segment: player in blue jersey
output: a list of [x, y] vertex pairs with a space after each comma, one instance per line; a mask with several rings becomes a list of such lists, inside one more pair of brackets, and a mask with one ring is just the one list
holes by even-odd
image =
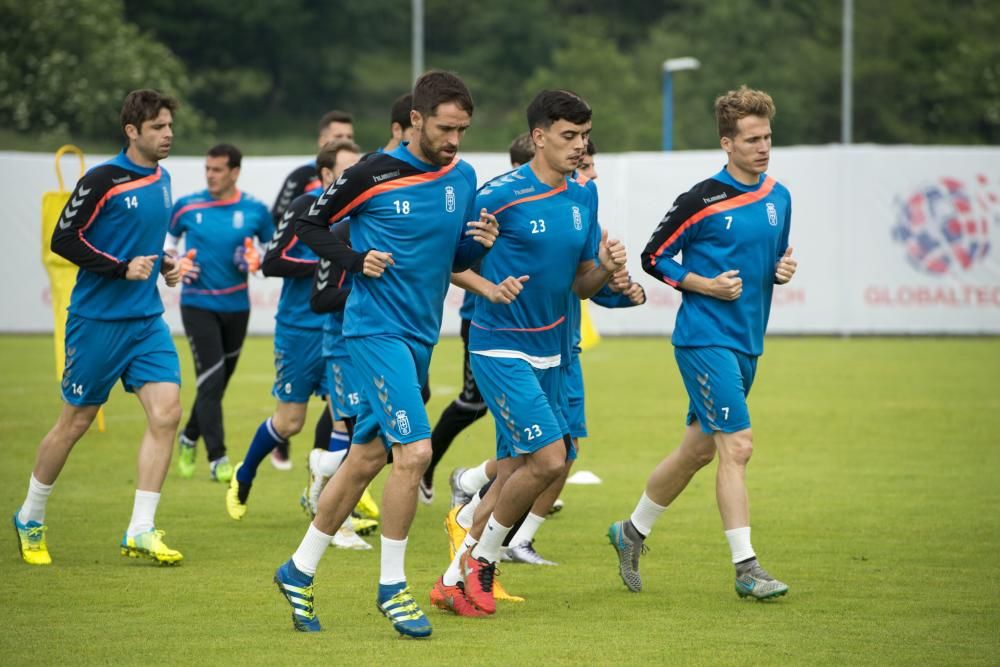
[[735, 587], [740, 597], [769, 598], [786, 594], [788, 586], [770, 576], [759, 564], [751, 544], [745, 471], [752, 452], [753, 438], [746, 398], [753, 382], [767, 324], [774, 285], [788, 283], [797, 268], [788, 244], [791, 216], [791, 198], [787, 189], [767, 174], [772, 138], [770, 121], [776, 110], [768, 94], [743, 86], [716, 99], [715, 112], [721, 146], [728, 156], [723, 170], [679, 196], [656, 229], [642, 255], [644, 270], [683, 293], [672, 338], [677, 362], [690, 399], [686, 429], [680, 446], [655, 468], [630, 519], [614, 522], [607, 533], [618, 555], [620, 575], [628, 588], [636, 593], [643, 588], [637, 562], [656, 520], [684, 489], [694, 474], [719, 454], [715, 495], [736, 570]]
[[81, 267], [71, 296], [66, 331], [66, 360], [62, 383], [63, 407], [56, 423], [40, 443], [24, 503], [12, 517], [23, 561], [42, 566], [52, 563], [47, 547], [45, 516], [47, 500], [73, 446], [82, 438], [118, 379], [127, 391], [135, 393], [146, 412], [147, 426], [139, 448], [137, 486], [132, 515], [120, 545], [121, 554], [171, 564], [181, 562], [182, 554], [163, 543], [163, 532], [155, 528], [155, 515], [181, 412], [179, 398], [180, 370], [176, 350], [163, 316], [163, 307], [156, 285], [157, 275], [164, 274], [169, 287], [180, 281], [180, 263], [162, 255], [171, 206], [170, 175], [157, 163], [168, 156], [173, 136], [173, 115], [178, 102], [154, 90], [136, 90], [125, 96], [120, 122], [128, 144], [116, 157], [88, 171], [77, 184], [60, 217], [51, 242], [52, 251]]
[[[278, 568], [274, 579], [292, 607], [292, 621], [297, 630], [314, 631], [321, 629], [313, 607], [313, 576], [334, 532], [348, 516], [372, 478], [386, 465], [388, 447], [393, 451], [393, 465], [385, 486], [382, 508], [381, 564], [377, 597], [378, 607], [401, 635], [428, 637], [432, 628], [407, 587], [404, 563], [408, 532], [416, 509], [417, 485], [430, 457], [430, 429], [420, 390], [426, 377], [433, 346], [438, 338], [444, 300], [452, 271], [461, 271], [478, 261], [497, 236], [496, 221], [474, 211], [476, 176], [470, 165], [456, 157], [459, 145], [470, 123], [474, 103], [464, 83], [452, 73], [433, 71], [421, 76], [414, 85], [412, 118], [416, 139], [388, 153], [374, 153], [346, 171], [297, 222], [297, 233], [317, 254], [354, 274], [354, 282], [345, 308], [343, 331], [349, 353], [363, 386], [350, 453], [320, 496], [316, 516], [292, 558]], [[329, 225], [349, 216], [350, 248], [329, 231]]]
[[496, 421], [497, 476], [478, 507], [472, 527], [445, 574], [436, 583], [430, 597], [437, 607], [470, 616], [495, 613], [493, 582], [500, 548], [510, 529], [563, 470], [566, 460], [574, 456], [561, 408], [561, 376], [559, 368], [566, 337], [568, 295], [572, 291], [582, 298], [593, 296], [626, 261], [625, 247], [599, 230], [595, 193], [570, 178], [585, 151], [591, 126], [591, 107], [579, 96], [565, 90], [541, 91], [528, 106], [527, 119], [537, 152], [531, 162], [488, 183], [479, 192], [476, 204], [496, 216], [503, 233], [481, 264], [481, 275], [494, 283], [503, 275], [530, 276], [517, 300], [507, 306], [477, 299], [469, 344], [472, 366], [480, 391]]
[[197, 393], [188, 421], [179, 438], [178, 472], [182, 478], [192, 478], [196, 465], [196, 441], [204, 437], [211, 479], [228, 483], [234, 471], [226, 453], [222, 412], [222, 398], [238, 362], [249, 319], [248, 273], [259, 269], [259, 254], [253, 246], [253, 238], [266, 243], [274, 233], [270, 213], [263, 203], [238, 189], [237, 184], [241, 169], [242, 153], [231, 144], [219, 144], [208, 150], [205, 168], [207, 186], [205, 190], [179, 199], [174, 205], [166, 246], [166, 251], [176, 257], [179, 239], [184, 238], [185, 259], [192, 260], [194, 268], [185, 274], [181, 294], [181, 315], [195, 365]]

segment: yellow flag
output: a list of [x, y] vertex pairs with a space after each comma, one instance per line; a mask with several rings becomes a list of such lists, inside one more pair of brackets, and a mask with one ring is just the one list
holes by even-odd
[[581, 333], [581, 340], [580, 345], [582, 352], [594, 347], [600, 342], [601, 336], [594, 325], [589, 313], [587, 301], [581, 301], [581, 321], [580, 325]]
[[[68, 144], [63, 146], [56, 152], [55, 161], [59, 190], [44, 192], [42, 200], [42, 261], [50, 280], [50, 294], [54, 320], [53, 334], [55, 358], [55, 370], [57, 379], [61, 379], [65, 361], [65, 333], [67, 317], [67, 310], [77, 274], [77, 266], [51, 251], [50, 247], [53, 234], [60, 215], [71, 194], [65, 187], [60, 164], [61, 158], [67, 153], [73, 153], [78, 156], [80, 164], [80, 177], [84, 176], [85, 166], [83, 153], [78, 147]], [[99, 431], [105, 431], [103, 408], [97, 417]]]

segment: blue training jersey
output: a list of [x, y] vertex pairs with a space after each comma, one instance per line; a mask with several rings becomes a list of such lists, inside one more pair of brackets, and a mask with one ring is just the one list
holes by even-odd
[[[51, 242], [52, 251], [80, 267], [71, 297], [69, 312], [86, 318], [109, 321], [156, 316], [164, 311], [157, 287], [172, 201], [169, 173], [160, 166], [149, 168], [140, 166], [131, 161], [123, 150], [114, 158], [89, 170], [77, 184], [58, 221]], [[158, 256], [150, 277], [142, 281], [125, 280], [128, 262], [136, 256]]]
[[480, 271], [484, 278], [497, 284], [509, 276], [530, 276], [516, 300], [508, 305], [491, 303], [486, 299], [476, 299], [476, 307], [470, 331], [469, 351], [512, 351], [533, 357], [560, 357], [565, 351], [568, 300], [580, 263], [597, 261], [600, 236], [594, 192], [567, 177], [556, 189], [544, 184], [534, 174], [529, 163], [486, 184], [477, 195], [476, 208], [484, 208], [497, 217], [501, 233], [493, 248], [483, 260]]
[[248, 290], [247, 273], [235, 266], [235, 253], [247, 237], [255, 237], [263, 243], [270, 241], [274, 229], [270, 213], [263, 203], [238, 189], [233, 197], [223, 200], [213, 198], [207, 189], [179, 199], [174, 205], [168, 234], [178, 239], [184, 237], [185, 251], [196, 249], [195, 262], [200, 265], [200, 274], [192, 284], [183, 283], [181, 293], [181, 305], [219, 312], [233, 312], [250, 310]]
[[[451, 272], [467, 269], [485, 253], [485, 248], [465, 234], [467, 222], [475, 218], [475, 172], [469, 164], [456, 157], [450, 164], [439, 167], [416, 160], [405, 144], [387, 153], [372, 153], [347, 170], [297, 222], [297, 234], [323, 257], [337, 263], [344, 245], [328, 233], [329, 225], [350, 215], [350, 244], [360, 259], [340, 268], [356, 273], [345, 310], [343, 336], [396, 335], [431, 344], [438, 342], [444, 299], [449, 285]], [[369, 278], [361, 273], [364, 253], [371, 249], [392, 253], [394, 262], [380, 278]]]
[[313, 330], [323, 330], [326, 316], [311, 309], [310, 305], [315, 271], [319, 260], [315, 253], [295, 235], [293, 222], [295, 218], [310, 208], [321, 193], [322, 189], [314, 189], [298, 197], [293, 201], [277, 224], [271, 241], [268, 245], [262, 265], [263, 274], [270, 277], [279, 276], [283, 279], [275, 320], [281, 325]]
[[[725, 347], [754, 356], [762, 355], [764, 335], [768, 321], [777, 263], [788, 247], [791, 218], [791, 199], [789, 191], [774, 179], [762, 174], [757, 184], [750, 186], [736, 182], [725, 168], [711, 178], [701, 182], [677, 199], [655, 231], [642, 255], [643, 268], [651, 275], [676, 288], [689, 272], [710, 279], [728, 270], [739, 270], [742, 281], [742, 294], [736, 301], [725, 301], [684, 290], [672, 338], [673, 345], [681, 347]], [[682, 262], [674, 258], [683, 252]]]

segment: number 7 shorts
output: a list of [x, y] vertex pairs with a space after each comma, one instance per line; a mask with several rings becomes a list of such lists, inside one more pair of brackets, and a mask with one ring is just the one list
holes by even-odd
[[61, 387], [63, 399], [73, 406], [101, 405], [105, 403], [115, 382], [120, 379], [126, 391], [132, 392], [150, 382], [166, 382], [180, 385], [180, 369], [176, 349], [167, 325], [161, 316], [111, 321], [94, 320], [70, 314], [67, 321], [65, 342], [66, 358]]
[[690, 425], [697, 418], [703, 431], [708, 434], [718, 431], [730, 433], [750, 428], [751, 424], [746, 400], [755, 377], [758, 357], [752, 356], [723, 347], [675, 347], [675, 357], [690, 400], [686, 423]]
[[[568, 429], [560, 407], [562, 375], [559, 367], [541, 369], [535, 368], [524, 359], [486, 356], [473, 352], [469, 357], [478, 387], [494, 418], [498, 459], [533, 453], [551, 443], [562, 440]], [[575, 458], [575, 451], [570, 454], [570, 458]]]

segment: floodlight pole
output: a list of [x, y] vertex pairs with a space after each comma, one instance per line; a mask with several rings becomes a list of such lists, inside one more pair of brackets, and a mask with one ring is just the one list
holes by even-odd
[[673, 119], [673, 85], [672, 76], [673, 72], [698, 69], [701, 61], [692, 57], [682, 57], [664, 60], [662, 67], [662, 151], [672, 151]]
[[852, 91], [853, 65], [853, 0], [843, 0], [842, 51], [842, 103], [841, 144], [852, 144], [853, 96]]
[[412, 80], [414, 84], [424, 70], [424, 5], [423, 0], [412, 0], [412, 41], [411, 50]]

